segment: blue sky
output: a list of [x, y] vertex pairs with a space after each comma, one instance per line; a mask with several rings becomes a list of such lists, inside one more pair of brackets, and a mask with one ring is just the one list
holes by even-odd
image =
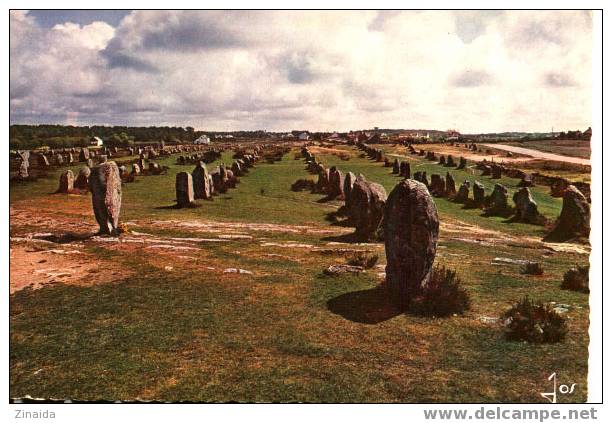
[[71, 22], [83, 25], [87, 25], [97, 21], [102, 21], [116, 27], [124, 17], [130, 13], [130, 10], [30, 10], [29, 15], [33, 16], [39, 25], [46, 28], [51, 28], [57, 24], [62, 24], [66, 22]]
[[59, 123], [64, 124], [179, 125], [211, 130], [259, 129], [275, 130], [308, 129], [333, 131], [375, 127], [447, 129], [454, 128], [462, 132], [536, 131], [585, 129], [591, 125], [591, 80], [592, 20], [589, 12], [577, 11], [207, 11], [140, 10], [14, 11], [10, 15], [10, 123]]

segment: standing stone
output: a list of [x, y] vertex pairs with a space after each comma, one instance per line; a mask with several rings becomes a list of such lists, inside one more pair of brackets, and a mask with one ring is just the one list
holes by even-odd
[[316, 185], [316, 191], [319, 193], [327, 193], [327, 190], [329, 186], [329, 182], [330, 170], [326, 168], [325, 168], [321, 170], [320, 170], [318, 175], [318, 179]]
[[485, 203], [485, 191], [484, 187], [479, 181], [475, 181], [474, 184], [473, 188], [474, 204], [475, 207], [482, 207]]
[[344, 199], [343, 184], [343, 175], [341, 171], [334, 166], [330, 169], [329, 180], [329, 197], [332, 198]]
[[460, 186], [456, 196], [455, 195], [454, 201], [456, 202], [465, 204], [468, 201], [469, 197], [470, 182], [466, 180]]
[[92, 202], [95, 216], [100, 228], [100, 234], [105, 235], [118, 235], [119, 218], [121, 206], [121, 198], [122, 194], [121, 187], [121, 181], [118, 168], [115, 162], [111, 161], [95, 166], [91, 171], [89, 182], [89, 187], [92, 194]]
[[41, 167], [46, 167], [50, 166], [48, 158], [43, 154], [42, 153], [38, 155], [38, 165]]
[[444, 155], [440, 155], [439, 162], [439, 164], [444, 166], [445, 164], [446, 166], [446, 160]]
[[177, 205], [179, 208], [188, 207], [194, 202], [194, 192], [192, 175], [187, 172], [179, 172], [176, 176], [176, 181], [175, 185], [176, 189], [176, 193]]
[[563, 197], [563, 203], [561, 213], [554, 228], [547, 238], [551, 240], [559, 240], [564, 241], [571, 238], [580, 237], [588, 237], [590, 232], [590, 206], [584, 195], [573, 185], [569, 185], [565, 191]]
[[534, 185], [533, 178], [532, 174], [530, 174], [526, 173], [528, 174], [524, 174], [521, 180], [518, 185], [520, 187], [533, 187]]
[[196, 166], [192, 173], [193, 184], [194, 192], [194, 199], [209, 199], [211, 196], [210, 184], [208, 172], [205, 164], [200, 161]]
[[456, 188], [454, 179], [451, 174], [448, 171], [445, 178], [446, 180], [446, 196], [449, 197], [454, 197], [456, 193]]
[[531, 196], [529, 188], [523, 187], [513, 195], [513, 200], [515, 204], [515, 215], [518, 220], [528, 223], [538, 223], [542, 220], [537, 208], [537, 204]]
[[213, 175], [209, 173], [208, 176], [208, 183], [210, 191], [210, 195], [216, 194], [216, 191], [214, 185], [214, 180]]
[[380, 185], [376, 183], [366, 181], [365, 179], [357, 178], [353, 186], [350, 197], [349, 212], [353, 226], [356, 228], [356, 234], [360, 237], [366, 239], [373, 239], [381, 223], [384, 211], [385, 202], [387, 197], [385, 189]]
[[94, 167], [94, 164], [93, 159], [90, 158], [86, 160], [86, 166], [90, 168], [90, 169]]
[[557, 178], [552, 182], [551, 187], [551, 196], [556, 197], [563, 197], [566, 190], [570, 185], [570, 183], [567, 179], [561, 178]]
[[74, 163], [74, 158], [72, 152], [69, 152], [67, 156], [67, 163], [71, 164]]
[[427, 176], [426, 171], [417, 171], [419, 172], [415, 172], [414, 175], [413, 179], [422, 183], [427, 187], [429, 187], [429, 183], [427, 179]]
[[406, 161], [402, 161], [400, 164], [400, 176], [406, 179], [409, 179], [411, 175], [410, 163]]
[[226, 188], [222, 180], [222, 178], [218, 170], [218, 169], [211, 173], [212, 177], [213, 185], [215, 194], [216, 193], [224, 193], [226, 192]]
[[68, 193], [74, 190], [74, 175], [71, 170], [67, 170], [60, 175], [59, 187], [57, 191], [59, 193]]
[[29, 161], [27, 160], [21, 159], [21, 161], [18, 173], [18, 178], [23, 179], [25, 179], [29, 177]]
[[462, 169], [466, 168], [467, 164], [467, 163], [466, 159], [462, 156], [461, 155], [457, 169]]
[[79, 153], [79, 161], [82, 162], [86, 162], [90, 157], [90, 153], [88, 148], [85, 147], [81, 149], [81, 150]]
[[445, 181], [440, 175], [436, 174], [432, 174], [431, 177], [430, 191], [432, 195], [437, 197], [441, 197], [446, 195]]
[[446, 163], [446, 166], [451, 167], [455, 167], [456, 165], [455, 161], [454, 163], [454, 158], [450, 155], [448, 155]]
[[350, 201], [350, 199], [351, 193], [356, 179], [355, 175], [351, 172], [347, 172], [345, 176], [343, 185], [343, 189], [345, 200], [345, 206], [347, 209]]
[[237, 176], [242, 176], [242, 170], [240, 164], [236, 160], [232, 165], [231, 169], [234, 175]]
[[134, 176], [139, 175], [141, 174], [141, 170], [140, 166], [136, 163], [135, 162], [132, 166], [132, 172], [131, 172]]
[[85, 167], [81, 168], [77, 177], [74, 183], [74, 187], [80, 190], [87, 190], [89, 187], [89, 180], [91, 172], [91, 171], [89, 167]]
[[392, 174], [399, 174], [400, 170], [400, 163], [398, 158], [395, 158], [394, 162], [393, 163], [392, 170]]
[[57, 165], [63, 165], [64, 163], [64, 159], [62, 155], [58, 153], [55, 157], [55, 161]]
[[384, 216], [384, 227], [385, 249], [387, 259], [385, 287], [393, 300], [403, 308], [407, 307], [412, 299], [420, 295], [429, 282], [430, 276], [436, 253], [439, 233], [439, 220], [436, 206], [426, 186], [417, 181], [408, 179], [399, 183], [392, 191], [387, 201]]
[[235, 176], [232, 170], [228, 169], [226, 171], [227, 180], [226, 184], [228, 188], [235, 188], [238, 182], [238, 178], [236, 177]]
[[501, 166], [493, 164], [491, 168], [492, 178], [493, 179], [500, 179], [502, 176], [502, 172], [503, 168]]
[[489, 206], [487, 210], [488, 214], [502, 214], [506, 213], [509, 209], [508, 202], [508, 195], [507, 188], [500, 184], [495, 184], [494, 189], [488, 200]]
[[146, 163], [145, 159], [141, 157], [141, 158], [138, 159], [136, 163], [137, 163], [142, 172], [143, 171], [146, 169]]

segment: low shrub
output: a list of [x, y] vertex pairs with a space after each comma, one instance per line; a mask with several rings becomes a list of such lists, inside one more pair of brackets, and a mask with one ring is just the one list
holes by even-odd
[[538, 262], [529, 262], [522, 268], [521, 273], [529, 275], [543, 275], [544, 271], [540, 263]]
[[351, 256], [347, 258], [347, 264], [354, 266], [359, 266], [367, 269], [371, 268], [375, 265], [378, 260], [378, 255], [364, 251], [362, 252], [356, 252]]
[[567, 333], [567, 326], [565, 318], [553, 309], [551, 305], [540, 302], [533, 302], [526, 296], [501, 316], [505, 326], [505, 333], [507, 340], [524, 341], [535, 343], [551, 343], [558, 342], [564, 339]]
[[590, 292], [589, 283], [589, 265], [585, 266], [578, 266], [578, 267], [569, 269], [564, 275], [562, 285], [561, 283], [561, 288], [564, 289], [588, 293]]
[[443, 266], [437, 266], [433, 269], [429, 282], [422, 292], [422, 295], [415, 299], [410, 306], [411, 311], [417, 314], [429, 316], [445, 317], [454, 314], [462, 314], [470, 308], [470, 300], [468, 292], [461, 286], [461, 282], [455, 271], [448, 269]]

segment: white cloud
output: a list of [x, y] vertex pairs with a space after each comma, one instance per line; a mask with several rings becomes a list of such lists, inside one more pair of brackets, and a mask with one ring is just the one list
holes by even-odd
[[256, 129], [283, 130], [295, 128], [338, 130], [374, 127], [439, 128], [455, 127], [464, 132], [515, 130], [575, 129], [590, 126], [591, 25], [589, 16], [581, 12], [453, 12], [431, 11], [409, 12], [365, 12], [136, 11], [125, 17], [116, 29], [102, 21], [83, 26], [67, 22], [45, 30], [24, 12], [11, 12], [11, 122], [55, 121], [87, 124], [96, 123], [143, 125], [189, 125], [202, 129]]

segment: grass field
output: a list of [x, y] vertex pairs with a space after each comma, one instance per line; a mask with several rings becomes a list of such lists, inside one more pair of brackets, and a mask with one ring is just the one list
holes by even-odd
[[[379, 255], [378, 266], [385, 264], [383, 243], [353, 244], [343, 242], [350, 229], [330, 223], [328, 217], [341, 203], [322, 201], [321, 195], [289, 190], [296, 178], [313, 178], [293, 151], [275, 164], [260, 163], [232, 190], [193, 209], [173, 209], [175, 173], [194, 167], [174, 165], [174, 157], [158, 161], [171, 167], [167, 175], [142, 177], [123, 187], [122, 219], [134, 234], [122, 234], [123, 242], [104, 242], [93, 238], [70, 244], [38, 243], [21, 239], [36, 232], [92, 232], [96, 229], [89, 196], [51, 194], [57, 187], [59, 169], [48, 179], [10, 186], [12, 251], [47, 251], [48, 261], [37, 266], [48, 267], [61, 257], [91, 261], [102, 273], [118, 269], [116, 279], [103, 283], [62, 283], [61, 276], [37, 289], [19, 289], [10, 298], [10, 395], [50, 398], [224, 402], [547, 402], [538, 394], [548, 388], [547, 376], [556, 371], [561, 383], [578, 383], [574, 395], [559, 397], [560, 402], [585, 402], [587, 397], [589, 295], [559, 289], [563, 274], [569, 267], [589, 263], [583, 246], [562, 249], [542, 243], [543, 227], [508, 222], [503, 218], [481, 216], [483, 212], [441, 199], [435, 199], [442, 226], [436, 262], [454, 268], [472, 297], [472, 308], [466, 315], [439, 319], [390, 312], [373, 289], [380, 281], [381, 266], [356, 275], [329, 277], [321, 271], [332, 263], [345, 263], [342, 249], [368, 250]], [[526, 293], [534, 299], [568, 304], [569, 335], [563, 343], [540, 345], [505, 341], [502, 328], [482, 317], [497, 317]], [[352, 157], [346, 162], [325, 148], [314, 153], [320, 161], [380, 182], [389, 192], [399, 180], [380, 164], [361, 157], [355, 148], [339, 147]], [[546, 273], [541, 277], [522, 275], [518, 265], [492, 265], [496, 257], [541, 261]], [[543, 214], [553, 220], [560, 213], [561, 201], [550, 197], [545, 187], [531, 190]], [[452, 172], [458, 185], [464, 179], [481, 181], [489, 193], [495, 181], [479, 177], [470, 169]], [[446, 168], [410, 156], [412, 169], [445, 174]], [[144, 232], [161, 245], [174, 239], [197, 239], [160, 249], [136, 241]], [[500, 182], [514, 190], [518, 181], [503, 178]], [[226, 268], [241, 268], [251, 273], [227, 273]], [[80, 251], [71, 255], [51, 252], [58, 249]], [[231, 153], [224, 153], [222, 160], [230, 164]], [[406, 155], [397, 148], [387, 154]], [[217, 236], [225, 242], [204, 241]], [[18, 270], [12, 261], [11, 276]]]

